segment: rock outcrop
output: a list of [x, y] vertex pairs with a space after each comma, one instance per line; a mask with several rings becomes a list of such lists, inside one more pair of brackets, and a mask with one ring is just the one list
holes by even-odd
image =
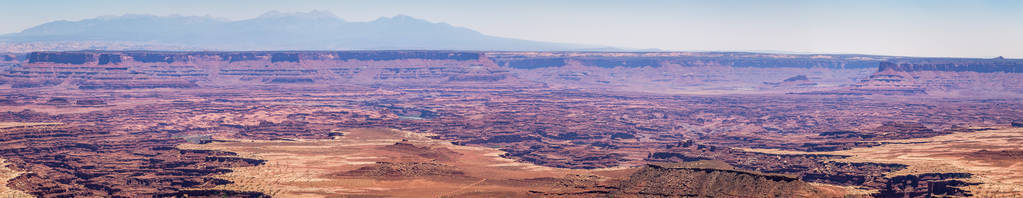
[[973, 183], [965, 182], [959, 179], [972, 177], [967, 173], [924, 173], [926, 174], [894, 176], [890, 178], [885, 188], [874, 194], [875, 197], [926, 197], [947, 196], [962, 197], [971, 196], [972, 194], [959, 188], [971, 185], [976, 185]]
[[723, 162], [705, 161], [674, 165], [648, 165], [630, 176], [619, 184], [616, 192], [610, 193], [614, 196], [647, 196], [670, 197], [817, 197], [838, 196], [821, 190], [802, 181], [795, 177], [775, 174], [766, 174], [733, 169]]
[[464, 177], [465, 173], [453, 166], [435, 163], [415, 162], [377, 162], [376, 164], [364, 167], [355, 170], [334, 174], [337, 176], [355, 176], [381, 178], [396, 178], [419, 177], [441, 176], [444, 177]]

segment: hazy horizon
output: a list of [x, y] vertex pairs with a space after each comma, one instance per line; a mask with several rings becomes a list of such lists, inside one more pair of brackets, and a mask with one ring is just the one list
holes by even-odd
[[44, 23], [61, 20], [75, 21], [103, 16], [118, 16], [126, 14], [201, 16], [210, 16], [232, 21], [253, 18], [270, 11], [291, 12], [326, 11], [347, 21], [370, 21], [382, 17], [401, 15], [468, 28], [488, 35], [525, 40], [610, 46], [632, 49], [659, 49], [673, 51], [731, 51], [863, 54], [904, 56], [989, 58], [999, 56], [1010, 58], [1023, 58], [1023, 29], [1023, 1], [982, 1], [960, 2], [945, 1], [859, 2], [837, 2], [819, 3], [807, 1], [761, 2], [734, 1], [716, 2], [646, 1], [642, 3], [625, 3], [609, 1], [587, 1], [583, 3], [568, 1], [553, 2], [535, 1], [500, 2], [452, 1], [427, 2], [409, 1], [300, 1], [284, 3], [269, 1], [148, 1], [142, 2], [115, 0], [88, 2], [55, 0], [51, 1], [4, 1], [0, 13], [1, 18], [0, 34], [14, 33]]

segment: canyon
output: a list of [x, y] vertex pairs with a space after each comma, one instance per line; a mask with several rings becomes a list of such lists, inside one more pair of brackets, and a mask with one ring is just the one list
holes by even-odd
[[[33, 196], [50, 197], [87, 196], [120, 197], [158, 196], [315, 197], [347, 196], [560, 197], [734, 196], [743, 192], [755, 197], [782, 196], [843, 197], [999, 196], [1023, 193], [1023, 174], [987, 171], [993, 168], [1018, 170], [1020, 144], [988, 144], [984, 143], [1019, 143], [1019, 122], [1023, 122], [1023, 59], [922, 58], [866, 55], [778, 54], [730, 52], [522, 52], [397, 50], [389, 51], [87, 51], [13, 53], [0, 55], [0, 157], [11, 176], [5, 187]], [[946, 166], [931, 166], [927, 163], [937, 159], [955, 162]], [[699, 181], [709, 181], [722, 185], [701, 186]]]

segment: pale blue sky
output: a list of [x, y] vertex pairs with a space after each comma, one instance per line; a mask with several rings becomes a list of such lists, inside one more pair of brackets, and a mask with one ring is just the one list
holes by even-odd
[[432, 21], [466, 27], [491, 35], [532, 40], [605, 45], [632, 48], [658, 48], [668, 50], [743, 51], [779, 51], [833, 53], [856, 53], [915, 56], [988, 57], [1001, 56], [1023, 58], [1023, 1], [944, 1], [940, 0], [916, 1], [674, 1], [641, 0], [625, 1], [586, 0], [572, 1], [531, 0], [500, 1], [466, 0], [431, 1], [415, 0], [368, 0], [354, 1], [300, 0], [282, 1], [258, 0], [169, 0], [152, 1], [130, 0], [31, 0], [0, 0], [0, 33], [9, 33], [54, 20], [77, 20], [105, 15], [140, 14], [167, 15], [206, 15], [233, 20], [251, 18], [272, 10], [287, 12], [324, 10], [350, 21], [367, 21], [383, 16], [402, 14]]

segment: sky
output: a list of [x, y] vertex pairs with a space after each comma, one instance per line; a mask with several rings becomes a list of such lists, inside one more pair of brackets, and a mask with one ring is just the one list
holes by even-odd
[[249, 19], [270, 11], [293, 12], [328, 11], [348, 21], [369, 21], [377, 18], [402, 14], [435, 22], [443, 22], [476, 30], [489, 35], [530, 40], [601, 45], [635, 49], [653, 48], [676, 51], [737, 51], [823, 53], [848, 53], [907, 56], [952, 57], [992, 57], [1023, 58], [1023, 0], [982, 0], [966, 1], [925, 0], [791, 1], [739, 1], [633, 0], [629, 1], [591, 0], [509, 0], [505, 1], [471, 0], [279, 0], [90, 0], [0, 0], [0, 34], [13, 33], [40, 24], [57, 20], [79, 20], [102, 16], [131, 14], [209, 16], [231, 20]]

